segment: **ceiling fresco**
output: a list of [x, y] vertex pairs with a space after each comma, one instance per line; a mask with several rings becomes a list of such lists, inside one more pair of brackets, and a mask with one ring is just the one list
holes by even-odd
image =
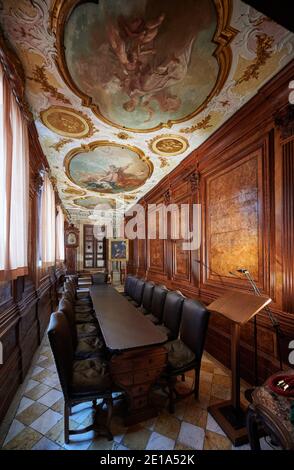
[[91, 219], [95, 208], [118, 207], [120, 211], [137, 201], [205, 140], [255, 94], [258, 89], [294, 58], [294, 35], [239, 0], [104, 0], [89, 2], [74, 0], [0, 0], [0, 22], [2, 30], [23, 63], [26, 79], [26, 95], [34, 117], [41, 145], [50, 165], [52, 175], [64, 206], [73, 222]]
[[[68, 178], [79, 187], [89, 190], [102, 193], [122, 193], [135, 190], [144, 184], [147, 179], [153, 172], [153, 165], [146, 156], [137, 148], [115, 143], [104, 141], [98, 141], [72, 150], [65, 156], [65, 167]], [[115, 153], [115, 159], [112, 158]]]

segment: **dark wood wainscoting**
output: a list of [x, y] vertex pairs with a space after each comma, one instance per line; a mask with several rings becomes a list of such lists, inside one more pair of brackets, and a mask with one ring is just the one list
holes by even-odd
[[[181, 239], [172, 239], [170, 218], [167, 218], [168, 240], [133, 240], [130, 244], [130, 257], [128, 265], [128, 272], [165, 284], [169, 289], [180, 289], [186, 296], [200, 299], [208, 304], [227, 290], [251, 290], [247, 281], [235, 271], [243, 267], [249, 269], [261, 291], [273, 299], [271, 307], [281, 325], [283, 360], [287, 364], [289, 341], [294, 338], [294, 267], [293, 260], [294, 234], [293, 227], [294, 211], [294, 133], [293, 110], [289, 104], [289, 82], [294, 76], [294, 63], [292, 62], [267, 84], [239, 111], [141, 200], [142, 205], [162, 203], [166, 206], [173, 203], [201, 203], [201, 246], [198, 250], [184, 251]], [[257, 315], [258, 333], [259, 379], [263, 380], [279, 368], [276, 337], [266, 311]], [[220, 316], [212, 315], [205, 349], [230, 368], [230, 323]], [[254, 359], [253, 324], [249, 323], [242, 329], [241, 344], [241, 365], [242, 377], [253, 383]]]
[[33, 356], [42, 339], [48, 324], [50, 315], [57, 304], [57, 291], [63, 279], [63, 268], [53, 269], [51, 267], [49, 273], [41, 279], [37, 290], [28, 277], [25, 278], [21, 277], [12, 282], [0, 283], [0, 340], [2, 344], [3, 352], [3, 364], [0, 364], [0, 421], [2, 420], [8, 408], [15, 393], [22, 382], [30, 366]]

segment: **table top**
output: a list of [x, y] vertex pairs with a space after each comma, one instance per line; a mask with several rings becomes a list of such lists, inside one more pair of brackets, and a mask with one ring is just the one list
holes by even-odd
[[104, 284], [102, 285], [95, 285], [91, 286], [90, 293], [97, 318], [107, 347], [111, 350], [117, 350], [119, 351], [161, 344], [167, 340], [167, 336], [163, 333], [121, 294], [110, 285]]
[[262, 297], [247, 293], [239, 292], [230, 292], [220, 297], [211, 303], [207, 308], [212, 311], [214, 311], [221, 314], [232, 321], [240, 325], [244, 324], [248, 321], [261, 310], [272, 301], [267, 297]]

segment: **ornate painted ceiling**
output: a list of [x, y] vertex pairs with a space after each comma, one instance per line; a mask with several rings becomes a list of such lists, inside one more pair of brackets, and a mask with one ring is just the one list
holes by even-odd
[[87, 220], [96, 206], [103, 209], [117, 207], [121, 211], [125, 203], [130, 206], [154, 186], [252, 97], [255, 92], [294, 57], [294, 35], [239, 0], [102, 0], [98, 1], [60, 0], [6, 0], [1, 2], [0, 23], [5, 35], [21, 59], [26, 74], [26, 93], [35, 121], [41, 145], [49, 163], [60, 197], [72, 220]]

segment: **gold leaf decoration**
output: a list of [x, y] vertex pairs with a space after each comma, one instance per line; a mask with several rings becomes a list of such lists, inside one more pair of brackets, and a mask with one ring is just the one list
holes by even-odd
[[272, 47], [274, 41], [273, 37], [266, 34], [257, 34], [256, 37], [257, 41], [256, 48], [256, 57], [252, 63], [247, 67], [241, 76], [236, 82], [235, 86], [248, 81], [253, 78], [258, 80], [259, 76], [260, 68], [265, 65], [267, 61], [271, 56], [273, 52]]
[[33, 76], [31, 77], [26, 77], [30, 80], [40, 84], [41, 86], [42, 91], [49, 94], [51, 97], [56, 99], [66, 104], [70, 104], [70, 100], [64, 96], [64, 94], [60, 92], [58, 92], [57, 88], [50, 84], [46, 75], [45, 70], [45, 65], [40, 66], [36, 65], [33, 71]]
[[165, 157], [159, 157], [160, 164], [160, 168], [162, 168], [169, 167], [169, 163], [167, 158]]
[[67, 144], [73, 142], [73, 139], [72, 139], [62, 138], [64, 139], [60, 139], [57, 143], [50, 145], [50, 148], [52, 148], [56, 151], [58, 152]]
[[209, 124], [211, 120], [211, 115], [209, 114], [200, 121], [194, 125], [193, 125], [190, 127], [184, 128], [180, 130], [180, 132], [187, 133], [191, 133], [201, 129], [206, 129], [212, 127], [212, 126], [213, 125]]
[[186, 151], [189, 146], [188, 140], [182, 136], [171, 134], [163, 134], [155, 137], [148, 143], [149, 149], [153, 152], [159, 155], [164, 156], [174, 156], [182, 153]]
[[86, 194], [86, 191], [80, 190], [71, 186], [66, 187], [68, 188], [62, 190], [63, 193], [72, 195], [79, 195], [81, 196]]
[[123, 139], [121, 140], [126, 140], [130, 138], [131, 136], [125, 132], [120, 132], [116, 134], [118, 138]]

